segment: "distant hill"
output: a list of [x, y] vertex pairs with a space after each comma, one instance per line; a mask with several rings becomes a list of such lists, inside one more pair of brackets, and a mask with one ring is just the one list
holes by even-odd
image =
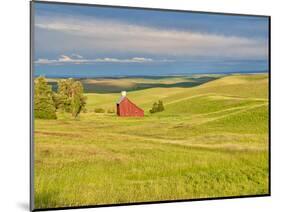
[[[268, 96], [268, 74], [258, 74], [256, 75], [232, 75], [214, 79], [206, 83], [191, 87], [171, 87], [167, 89], [164, 87], [158, 87], [128, 92], [128, 97], [138, 104], [138, 105], [147, 110], [149, 109], [155, 100], [161, 99], [167, 107], [167, 114], [171, 106], [179, 107], [177, 111], [181, 111], [181, 104], [184, 104], [185, 111], [190, 109], [195, 110], [201, 107], [207, 107], [206, 102], [212, 102], [215, 104], [220, 104], [220, 102], [224, 102], [220, 107], [230, 107], [233, 101], [234, 106], [238, 102], [242, 104], [243, 101], [252, 101], [267, 100]], [[119, 93], [110, 93], [106, 94], [92, 93], [88, 95], [88, 108], [95, 107], [103, 107], [110, 108], [115, 107], [115, 103], [120, 95]], [[189, 107], [185, 104], [190, 104], [190, 107]]]
[[[161, 88], [165, 88], [182, 87], [182, 88], [195, 86], [217, 79], [223, 75], [195, 75], [193, 76], [186, 76], [158, 77], [154, 76], [150, 77], [132, 77], [110, 78], [104, 78], [76, 79], [82, 82], [84, 89], [86, 93], [118, 93], [123, 90], [129, 91], [133, 91], [152, 88], [157, 87]], [[55, 91], [57, 88], [57, 84], [58, 78], [49, 78], [49, 85], [50, 83]]]

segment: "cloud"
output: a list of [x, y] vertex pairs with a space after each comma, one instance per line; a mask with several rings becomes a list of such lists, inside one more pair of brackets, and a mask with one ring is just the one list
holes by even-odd
[[[201, 33], [197, 32], [151, 27], [153, 26], [134, 25], [129, 23], [107, 19], [100, 19], [93, 17], [85, 17], [79, 16], [75, 17], [69, 16], [36, 16], [35, 22], [35, 26], [38, 31], [38, 36], [36, 39], [38, 48], [52, 50], [62, 50], [66, 52], [75, 49], [82, 51], [90, 52], [131, 53], [157, 55], [181, 56], [186, 57], [191, 56], [214, 57], [219, 57], [241, 59], [249, 58], [250, 59], [262, 59], [267, 58], [268, 50], [267, 40], [260, 38], [252, 38], [237, 36], [228, 36], [220, 34]], [[77, 59], [83, 59], [78, 56]], [[41, 40], [39, 35], [42, 36]]]
[[34, 62], [36, 63], [34, 64], [48, 65], [52, 65], [71, 64], [85, 64], [104, 63], [142, 63], [161, 62], [170, 62], [174, 60], [162, 59], [155, 60], [150, 58], [136, 57], [131, 58], [127, 59], [109, 58], [103, 58], [89, 59], [85, 59], [80, 55], [76, 54], [72, 54], [71, 57], [66, 55], [62, 55], [57, 59], [50, 59], [40, 58]]
[[82, 59], [84, 57], [78, 54], [74, 53], [70, 55], [73, 56], [71, 57]]

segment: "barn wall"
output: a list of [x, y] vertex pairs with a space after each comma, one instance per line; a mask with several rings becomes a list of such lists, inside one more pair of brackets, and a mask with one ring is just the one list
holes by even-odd
[[144, 111], [139, 108], [131, 102], [126, 98], [127, 99], [125, 99], [117, 105], [117, 115], [122, 116], [129, 116], [140, 117], [144, 116]]

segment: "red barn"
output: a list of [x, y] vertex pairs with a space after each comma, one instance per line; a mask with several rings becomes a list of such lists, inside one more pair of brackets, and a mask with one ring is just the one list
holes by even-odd
[[118, 102], [117, 103], [117, 114], [118, 116], [133, 117], [143, 117], [144, 115], [144, 111], [129, 100], [126, 96], [126, 92], [124, 91], [122, 91], [121, 94], [121, 96]]

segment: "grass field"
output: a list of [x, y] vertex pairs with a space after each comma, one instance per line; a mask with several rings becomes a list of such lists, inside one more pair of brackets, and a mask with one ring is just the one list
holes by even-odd
[[[224, 76], [193, 87], [154, 87], [127, 92], [128, 98], [145, 110], [145, 118], [122, 118], [110, 113], [99, 114], [94, 112], [95, 108], [113, 109], [120, 93], [87, 93], [87, 112], [80, 115], [78, 119], [72, 119], [66, 114], [58, 114], [58, 120], [35, 120], [35, 208], [73, 206], [151, 201], [246, 195], [267, 194], [268, 190], [268, 74], [262, 74]], [[166, 111], [151, 115], [148, 111], [156, 100], [163, 100]], [[186, 81], [177, 78], [177, 83]], [[150, 84], [159, 83], [150, 79]]]

